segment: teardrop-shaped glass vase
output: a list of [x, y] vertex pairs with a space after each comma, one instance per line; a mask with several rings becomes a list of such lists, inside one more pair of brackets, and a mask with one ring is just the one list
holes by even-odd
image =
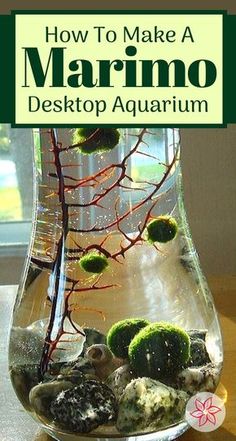
[[183, 205], [181, 175], [179, 160], [179, 131], [175, 129], [78, 129], [35, 130], [35, 176], [37, 184], [37, 195], [31, 245], [14, 310], [9, 352], [9, 366], [12, 382], [17, 395], [24, 406], [49, 434], [59, 440], [76, 441], [83, 437], [158, 440], [171, 440], [183, 433], [188, 427], [184, 417], [186, 404], [190, 396], [200, 391], [215, 391], [222, 366], [222, 346], [220, 330], [212, 298], [200, 268], [198, 258], [190, 236]]

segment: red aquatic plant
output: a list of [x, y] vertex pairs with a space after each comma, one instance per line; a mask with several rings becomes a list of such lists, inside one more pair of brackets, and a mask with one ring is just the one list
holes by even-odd
[[[82, 164], [65, 163], [61, 159], [62, 155], [71, 155], [84, 141], [65, 146], [57, 139], [56, 131], [52, 128], [46, 132], [50, 139], [50, 152], [52, 159], [46, 162], [54, 169], [48, 173], [48, 178], [55, 180], [57, 184], [52, 187], [51, 192], [47, 197], [56, 198], [58, 202], [58, 210], [60, 214], [60, 231], [54, 255], [51, 251], [52, 239], [47, 239], [48, 247], [45, 251], [46, 260], [33, 256], [31, 260], [33, 264], [42, 269], [50, 270], [50, 316], [47, 328], [44, 346], [39, 369], [41, 378], [47, 370], [49, 362], [53, 360], [53, 353], [57, 347], [59, 341], [63, 341], [63, 334], [68, 333], [65, 329], [65, 321], [68, 320], [75, 334], [82, 334], [82, 329], [78, 329], [72, 318], [72, 312], [84, 309], [103, 315], [102, 311], [89, 308], [83, 308], [78, 304], [69, 302], [71, 295], [90, 291], [114, 289], [118, 284], [101, 284], [102, 274], [92, 278], [89, 286], [84, 286], [82, 282], [71, 277], [66, 265], [73, 261], [77, 262], [85, 255], [91, 251], [96, 252], [117, 263], [121, 263], [128, 251], [133, 247], [141, 244], [145, 240], [144, 233], [148, 223], [153, 217], [152, 213], [159, 200], [158, 193], [175, 166], [178, 156], [178, 147], [170, 164], [164, 164], [164, 173], [158, 182], [146, 181], [135, 183], [139, 187], [134, 187], [133, 180], [129, 173], [129, 165], [131, 158], [135, 155], [145, 155], [160, 163], [158, 158], [149, 154], [147, 150], [142, 152], [141, 147], [148, 146], [145, 139], [150, 132], [145, 127], [136, 134], [132, 134], [128, 139], [136, 138], [130, 148], [120, 161], [115, 162], [100, 168], [96, 173], [78, 178], [69, 173], [65, 173], [66, 169], [74, 167], [78, 168]], [[114, 218], [101, 226], [96, 223], [88, 228], [84, 228], [71, 225], [70, 221], [78, 213], [91, 207], [95, 209], [104, 209], [103, 202], [110, 195], [113, 202]], [[124, 189], [129, 192], [136, 190], [143, 191], [142, 197], [124, 212], [119, 213], [119, 197], [115, 196], [118, 189]], [[137, 227], [137, 232], [131, 235], [126, 233], [122, 227], [122, 222], [129, 220], [130, 216], [144, 209], [145, 214]], [[97, 191], [90, 200], [81, 202], [67, 201], [67, 196], [83, 188], [90, 188]], [[105, 237], [98, 243], [94, 243], [84, 246], [79, 243], [79, 234], [104, 233]], [[118, 249], [111, 251], [107, 245], [112, 230], [118, 231], [122, 237]], [[96, 129], [86, 138], [86, 143], [98, 137], [101, 129]], [[57, 327], [55, 332], [55, 318], [57, 318]], [[40, 240], [45, 240], [43, 235]], [[73, 246], [67, 246], [73, 242]]]

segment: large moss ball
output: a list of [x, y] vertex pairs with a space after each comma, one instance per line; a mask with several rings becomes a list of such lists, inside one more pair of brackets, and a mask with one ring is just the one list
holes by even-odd
[[125, 319], [118, 322], [113, 325], [110, 329], [107, 335], [107, 344], [108, 346], [115, 356], [122, 358], [128, 358], [128, 348], [131, 341], [140, 330], [150, 324], [150, 322], [144, 319], [138, 318], [133, 318], [129, 319]]
[[159, 216], [159, 217], [149, 222], [146, 228], [147, 232], [147, 240], [151, 243], [157, 242], [164, 243], [165, 243], [174, 239], [177, 233], [178, 227], [176, 220], [172, 217], [168, 216]]
[[181, 328], [173, 324], [161, 322], [150, 324], [150, 325], [139, 331], [130, 343], [128, 351], [131, 366], [139, 376], [144, 377], [142, 376], [150, 377], [154, 379], [162, 379], [169, 378], [176, 372], [182, 368], [188, 360], [190, 356], [190, 339], [187, 333]]
[[82, 269], [87, 272], [94, 273], [101, 273], [106, 269], [108, 265], [108, 261], [107, 257], [101, 254], [99, 254], [95, 252], [91, 252], [86, 254], [80, 259], [79, 264]]
[[[105, 152], [112, 150], [119, 142], [120, 134], [118, 129], [112, 128], [103, 128], [99, 129], [95, 128], [76, 128], [73, 134], [73, 144], [82, 144], [78, 146], [80, 151], [84, 154], [98, 153]], [[91, 137], [90, 141], [87, 139]]]

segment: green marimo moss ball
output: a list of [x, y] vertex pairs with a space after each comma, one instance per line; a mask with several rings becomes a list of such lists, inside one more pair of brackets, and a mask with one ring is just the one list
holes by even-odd
[[79, 264], [82, 269], [87, 272], [94, 273], [101, 273], [107, 268], [108, 264], [108, 260], [106, 256], [99, 254], [95, 252], [90, 252], [85, 255], [80, 259]]
[[140, 377], [149, 377], [159, 380], [172, 377], [173, 373], [178, 372], [187, 362], [190, 356], [190, 339], [187, 333], [181, 328], [172, 324], [164, 322], [160, 322], [151, 324], [143, 329], [134, 337], [129, 346], [128, 353], [131, 366]]
[[159, 217], [149, 222], [146, 228], [147, 232], [147, 240], [151, 243], [157, 242], [164, 243], [165, 243], [174, 239], [177, 233], [178, 227], [176, 220], [172, 217], [168, 216], [159, 216]]
[[80, 152], [84, 154], [98, 153], [105, 152], [112, 150], [119, 142], [120, 134], [119, 130], [112, 128], [106, 129], [102, 128], [98, 130], [98, 131], [92, 139], [87, 141], [87, 139], [98, 129], [94, 128], [78, 128], [74, 131], [73, 138], [73, 144], [84, 143], [78, 146]]
[[128, 347], [131, 341], [140, 330], [150, 324], [150, 322], [144, 319], [137, 318], [135, 319], [125, 319], [118, 322], [113, 325], [110, 329], [107, 335], [107, 344], [108, 346], [115, 356], [122, 358], [128, 358]]

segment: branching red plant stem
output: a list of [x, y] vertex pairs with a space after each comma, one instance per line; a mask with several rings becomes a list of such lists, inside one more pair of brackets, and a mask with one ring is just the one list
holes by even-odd
[[119, 219], [119, 223], [132, 213], [137, 210], [147, 202], [153, 199], [153, 198], [161, 187], [168, 177], [176, 162], [178, 155], [178, 148], [171, 162], [167, 167], [166, 171], [163, 175], [162, 179], [156, 184], [155, 183], [146, 181], [146, 184], [154, 186], [154, 189], [149, 195], [127, 211], [127, 212], [120, 216], [118, 220], [116, 219], [110, 223], [104, 226], [100, 227], [96, 227], [96, 225], [93, 227], [87, 230], [84, 229], [82, 230], [74, 228], [69, 228], [70, 233], [71, 232], [83, 233], [96, 232], [100, 232], [105, 231], [111, 228], [116, 225]]
[[[54, 351], [57, 349], [58, 342], [60, 341], [61, 343], [65, 342], [66, 344], [67, 340], [62, 340], [61, 338], [65, 333], [68, 335], [75, 335], [76, 333], [82, 335], [86, 335], [81, 333], [81, 330], [78, 329], [74, 323], [71, 317], [72, 312], [73, 312], [69, 307], [69, 298], [71, 294], [72, 294], [77, 282], [73, 282], [72, 287], [69, 291], [65, 298], [65, 308], [64, 306], [65, 313], [62, 318], [61, 322], [57, 330], [57, 334], [56, 338], [52, 340], [50, 335], [50, 340], [47, 340], [47, 336], [46, 335], [45, 342], [45, 346], [46, 344], [48, 348], [47, 357], [47, 363], [48, 363], [53, 360], [52, 356]], [[65, 319], [68, 318], [69, 322], [74, 330], [75, 331], [74, 333], [70, 332], [64, 330], [64, 327]], [[41, 373], [43, 377], [43, 374], [47, 371]], [[58, 349], [63, 350], [63, 347]]]
[[[127, 212], [120, 216], [118, 214], [117, 205], [118, 199], [115, 205], [116, 217], [115, 221], [106, 226], [99, 229], [97, 228], [93, 228], [92, 231], [101, 231], [106, 230], [116, 225], [121, 234], [125, 237], [125, 239], [129, 242], [127, 246], [120, 245], [120, 250], [112, 254], [107, 250], [98, 244], [94, 245], [90, 245], [84, 249], [80, 249], [84, 254], [88, 252], [93, 249], [96, 249], [107, 257], [116, 260], [120, 256], [124, 257], [125, 253], [132, 247], [139, 242], [142, 242], [143, 240], [142, 236], [145, 230], [148, 220], [150, 219], [151, 213], [158, 201], [158, 196], [152, 204], [150, 209], [149, 209], [142, 225], [139, 229], [139, 233], [133, 238], [130, 237], [123, 232], [120, 227], [120, 223], [128, 216], [135, 211], [148, 202], [151, 201], [166, 180], [172, 169], [175, 163], [178, 156], [178, 148], [176, 153], [159, 183], [156, 184], [152, 183], [156, 188], [150, 194], [150, 195], [130, 209]], [[68, 260], [75, 260], [79, 258], [71, 256]]]
[[[51, 337], [55, 320], [57, 306], [59, 294], [61, 289], [62, 278], [61, 271], [61, 266], [63, 263], [63, 249], [68, 231], [68, 208], [65, 203], [64, 186], [64, 181], [63, 174], [61, 168], [59, 153], [60, 153], [55, 135], [55, 132], [52, 128], [50, 131], [52, 150], [54, 157], [54, 162], [59, 182], [59, 187], [58, 191], [59, 201], [61, 205], [62, 215], [62, 234], [58, 242], [54, 268], [53, 270], [54, 276], [52, 279], [55, 286], [50, 287], [53, 291], [51, 295], [52, 302], [51, 311], [50, 317], [47, 329], [46, 336], [39, 368], [40, 375], [42, 378], [47, 370], [48, 365], [53, 346]], [[59, 330], [58, 333], [60, 334], [63, 330]]]
[[[64, 261], [64, 253], [66, 241], [68, 233], [69, 216], [68, 211], [68, 205], [65, 199], [65, 178], [62, 171], [62, 165], [60, 159], [60, 153], [67, 149], [63, 149], [57, 141], [55, 132], [52, 128], [49, 132], [51, 140], [51, 148], [54, 158], [53, 162], [55, 166], [56, 172], [53, 176], [58, 178], [58, 195], [62, 216], [62, 233], [57, 245], [57, 250], [54, 262], [51, 263], [53, 272], [52, 283], [51, 288], [52, 292], [50, 297], [52, 302], [50, 316], [48, 325], [42, 354], [39, 367], [39, 375], [41, 379], [46, 372], [50, 361], [52, 361], [52, 355], [56, 348], [61, 337], [65, 332], [64, 327], [65, 319], [68, 318], [69, 322], [76, 332], [82, 334], [81, 330], [78, 330], [72, 320], [71, 315], [72, 312], [69, 308], [69, 297], [74, 291], [78, 281], [71, 279], [72, 286], [64, 300], [64, 294], [67, 290], [64, 285], [69, 281], [62, 272]], [[52, 334], [56, 316], [58, 303], [58, 302], [65, 301], [64, 308], [64, 312], [61, 318], [60, 324], [56, 333], [56, 338], [52, 339]], [[49, 263], [40, 261], [39, 259], [32, 257], [32, 262], [36, 264], [42, 268], [49, 267]], [[106, 289], [114, 286], [115, 285], [108, 285], [100, 287], [95, 284], [87, 289], [90, 290]], [[80, 288], [75, 291], [86, 291], [86, 288]], [[71, 146], [73, 149], [75, 146]]]
[[[102, 290], [117, 287], [117, 284], [98, 285], [101, 275], [89, 286], [81, 286], [77, 287], [80, 281], [69, 277], [64, 267], [65, 261], [78, 261], [82, 255], [94, 249], [105, 256], [121, 263], [118, 258], [125, 257], [125, 253], [134, 246], [142, 243], [145, 239], [143, 235], [149, 219], [152, 218], [152, 212], [159, 199], [157, 193], [170, 174], [177, 159], [178, 149], [169, 165], [165, 165], [166, 169], [161, 180], [157, 183], [145, 181], [141, 183], [152, 189], [146, 197], [124, 213], [119, 215], [117, 206], [118, 198], [115, 204], [115, 219], [107, 225], [102, 227], [94, 226], [87, 230], [82, 230], [69, 227], [69, 210], [73, 208], [80, 208], [92, 206], [100, 207], [99, 202], [116, 188], [127, 188], [123, 183], [124, 178], [133, 182], [131, 177], [127, 174], [128, 161], [133, 154], [137, 153], [144, 154], [138, 150], [142, 143], [146, 144], [143, 138], [148, 131], [144, 127], [137, 136], [137, 141], [120, 163], [110, 164], [95, 174], [81, 179], [77, 179], [68, 175], [63, 175], [63, 169], [66, 165], [61, 164], [60, 153], [76, 148], [83, 143], [79, 143], [65, 148], [57, 141], [55, 130], [50, 129], [51, 150], [54, 160], [49, 162], [55, 165], [55, 171], [48, 176], [58, 179], [58, 185], [58, 196], [61, 213], [61, 235], [57, 243], [56, 257], [50, 262], [33, 257], [32, 262], [41, 268], [46, 268], [52, 271], [50, 290], [51, 308], [44, 346], [39, 368], [40, 377], [42, 378], [46, 371], [59, 342], [63, 342], [61, 338], [65, 333], [72, 334], [64, 329], [65, 320], [67, 319], [76, 333], [82, 334], [73, 321], [71, 315], [74, 310], [85, 309], [94, 312], [103, 313], [92, 308], [82, 308], [78, 305], [69, 305], [70, 296], [74, 293], [81, 293], [89, 291]], [[107, 234], [100, 244], [91, 244], [86, 247], [80, 246], [75, 239], [71, 238], [77, 247], [69, 248], [65, 245], [69, 232], [84, 233], [103, 232], [116, 226], [123, 238], [120, 244], [120, 248], [115, 252], [111, 252], [105, 247], [105, 243], [111, 233]], [[109, 179], [115, 170], [120, 170], [119, 176], [104, 191], [94, 196], [92, 200], [85, 204], [67, 204], [65, 198], [66, 192], [75, 190], [80, 187], [100, 185]], [[138, 233], [134, 236], [128, 235], [121, 229], [121, 222], [147, 203], [151, 203], [143, 221], [138, 227]], [[55, 338], [52, 337], [56, 317], [59, 322]], [[76, 185], [66, 185], [65, 179], [76, 181]], [[96, 129], [85, 142], [97, 135], [100, 129]], [[48, 249], [47, 256], [51, 255]], [[144, 156], [152, 156], [145, 153]]]
[[123, 246], [121, 242], [120, 246], [120, 250], [113, 254], [112, 255], [111, 257], [115, 260], [120, 256], [125, 257], [125, 253], [131, 248], [139, 242], [143, 242], [144, 238], [142, 236], [145, 230], [147, 223], [150, 218], [151, 213], [155, 206], [157, 202], [157, 199], [151, 206], [146, 215], [143, 223], [142, 226], [139, 226], [139, 233], [133, 238], [125, 234], [121, 229], [119, 224], [120, 224], [119, 218], [118, 216], [118, 212], [116, 211], [117, 222], [117, 226], [118, 230], [125, 238], [128, 242], [127, 246]]
[[[55, 261], [53, 268], [53, 273], [51, 290], [53, 291], [50, 296], [52, 300], [51, 311], [44, 345], [39, 367], [39, 374], [41, 379], [46, 372], [54, 350], [55, 350], [58, 342], [65, 331], [63, 328], [66, 316], [70, 321], [72, 326], [75, 327], [70, 317], [68, 309], [68, 296], [65, 302], [64, 313], [61, 319], [61, 323], [57, 331], [57, 335], [55, 339], [52, 339], [52, 334], [56, 316], [57, 314], [57, 310], [58, 302], [62, 301], [60, 297], [64, 298], [64, 292], [65, 278], [61, 270], [64, 263], [64, 249], [68, 231], [68, 225], [69, 221], [68, 214], [68, 207], [65, 200], [65, 187], [60, 158], [60, 152], [61, 150], [59, 146], [55, 135], [55, 131], [51, 128], [50, 133], [52, 152], [54, 156], [54, 161], [56, 172], [58, 179], [58, 192], [59, 202], [61, 206], [62, 218], [62, 233], [57, 245], [57, 249]], [[72, 293], [74, 286], [75, 281], [72, 285]], [[78, 329], [77, 332], [82, 333]]]

